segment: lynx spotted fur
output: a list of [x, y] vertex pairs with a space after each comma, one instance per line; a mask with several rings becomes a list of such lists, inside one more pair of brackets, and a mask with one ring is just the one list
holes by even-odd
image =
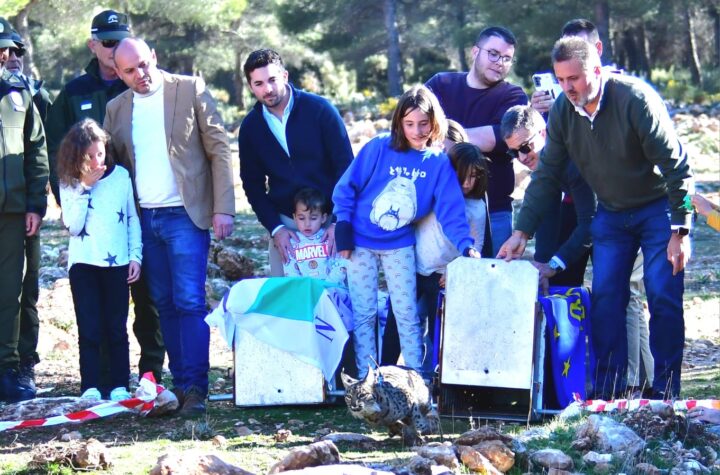
[[395, 366], [383, 366], [374, 371], [371, 367], [365, 379], [355, 380], [342, 372], [341, 377], [346, 392], [345, 400], [350, 412], [355, 418], [362, 419], [375, 426], [387, 426], [390, 437], [401, 434], [406, 445], [414, 445], [423, 439], [419, 436], [438, 432], [439, 422], [437, 413], [432, 409], [430, 391], [420, 375], [416, 371]]

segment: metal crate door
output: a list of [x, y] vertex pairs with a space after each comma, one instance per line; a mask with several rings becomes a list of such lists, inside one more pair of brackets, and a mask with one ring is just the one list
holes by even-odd
[[531, 389], [533, 381], [533, 355], [535, 332], [535, 304], [538, 292], [538, 270], [527, 261], [506, 262], [494, 259], [475, 259], [460, 257], [449, 264], [447, 270], [445, 311], [443, 323], [442, 352], [440, 371], [440, 382], [444, 384], [520, 389]]

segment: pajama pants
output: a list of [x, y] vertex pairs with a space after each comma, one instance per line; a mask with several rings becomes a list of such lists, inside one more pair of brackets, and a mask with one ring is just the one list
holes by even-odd
[[359, 247], [353, 251], [348, 270], [348, 283], [353, 310], [354, 327], [353, 340], [355, 345], [356, 361], [359, 377], [364, 378], [367, 374], [369, 366], [375, 367], [379, 361], [377, 347], [377, 303], [379, 264], [382, 266], [397, 324], [402, 354], [406, 366], [420, 371], [423, 356], [422, 333], [416, 307], [416, 285], [414, 245], [398, 249], [386, 250], [375, 250]]

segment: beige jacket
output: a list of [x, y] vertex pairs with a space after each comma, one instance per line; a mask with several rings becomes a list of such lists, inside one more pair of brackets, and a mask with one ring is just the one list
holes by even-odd
[[[223, 122], [217, 110], [215, 102], [207, 90], [201, 78], [171, 74], [161, 70], [164, 81], [164, 106], [166, 141], [171, 165], [183, 204], [195, 225], [202, 229], [211, 228], [213, 214], [235, 215], [235, 208], [231, 154]], [[133, 102], [133, 90], [127, 90], [108, 103], [103, 127], [112, 136], [108, 151], [119, 163], [127, 168], [134, 180], [135, 172], [135, 160], [131, 126]]]

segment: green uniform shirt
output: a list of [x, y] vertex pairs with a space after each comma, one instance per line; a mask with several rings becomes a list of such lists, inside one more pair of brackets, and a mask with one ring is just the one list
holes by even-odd
[[46, 209], [46, 187], [48, 179], [48, 164], [44, 129], [38, 112], [33, 103], [33, 98], [24, 81], [5, 70], [0, 78], [0, 213], [22, 213], [33, 212], [44, 216]]

